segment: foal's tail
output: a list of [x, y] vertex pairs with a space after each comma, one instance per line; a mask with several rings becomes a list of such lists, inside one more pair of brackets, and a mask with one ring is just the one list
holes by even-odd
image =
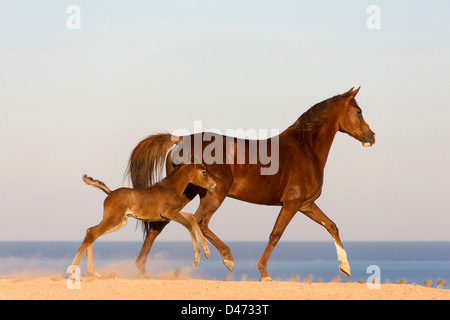
[[109, 195], [111, 192], [111, 190], [102, 182], [98, 180], [94, 180], [93, 178], [89, 177], [85, 174], [84, 174], [82, 178], [85, 183], [92, 186], [99, 188], [107, 194]]

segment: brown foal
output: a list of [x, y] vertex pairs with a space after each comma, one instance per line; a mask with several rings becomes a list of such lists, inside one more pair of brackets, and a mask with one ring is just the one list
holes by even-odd
[[83, 175], [83, 179], [85, 183], [101, 189], [108, 195], [104, 202], [103, 220], [97, 225], [88, 229], [85, 237], [71, 265], [78, 265], [85, 251], [87, 251], [88, 273], [95, 276], [100, 277], [99, 273], [94, 270], [92, 248], [95, 240], [102, 235], [119, 230], [127, 224], [128, 216], [144, 221], [177, 221], [189, 230], [192, 240], [195, 254], [193, 264], [195, 268], [200, 260], [200, 249], [196, 238], [195, 231], [197, 232], [205, 257], [209, 259], [209, 249], [206, 241], [193, 215], [180, 211], [184, 205], [182, 198], [183, 193], [189, 183], [213, 192], [216, 184], [208, 175], [203, 164], [187, 164], [179, 167], [159, 183], [145, 189], [120, 188], [112, 191], [102, 182]]

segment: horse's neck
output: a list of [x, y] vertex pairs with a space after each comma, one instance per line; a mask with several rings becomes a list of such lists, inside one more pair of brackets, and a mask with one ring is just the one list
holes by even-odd
[[318, 161], [320, 168], [323, 170], [325, 166], [331, 146], [338, 129], [336, 122], [336, 117], [331, 114], [325, 122], [319, 127], [314, 129], [310, 132], [301, 132], [300, 129], [293, 129], [296, 137], [301, 137], [302, 144], [307, 146], [313, 153], [316, 157]]
[[336, 123], [333, 119], [327, 119], [327, 121], [318, 129], [319, 131], [313, 144], [313, 148], [317, 157], [318, 158], [322, 168], [325, 166], [331, 146], [334, 140], [336, 134], [338, 130]]
[[190, 181], [191, 176], [190, 171], [188, 166], [183, 166], [175, 171], [170, 177], [162, 182], [161, 183], [169, 187], [174, 190], [180, 197], [186, 188]]

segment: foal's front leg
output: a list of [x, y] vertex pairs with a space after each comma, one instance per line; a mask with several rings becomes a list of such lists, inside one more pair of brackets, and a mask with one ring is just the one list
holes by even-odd
[[193, 224], [185, 217], [178, 211], [174, 210], [176, 211], [169, 211], [164, 214], [161, 214], [164, 218], [172, 220], [177, 222], [181, 224], [187, 228], [191, 236], [192, 241], [194, 249], [194, 254], [193, 267], [197, 267], [200, 260], [200, 255], [201, 251], [199, 246], [197, 240], [194, 229]]
[[210, 251], [208, 245], [208, 244], [193, 214], [180, 211], [180, 214], [190, 221], [196, 232], [198, 236], [200, 243], [201, 246], [203, 250], [204, 255], [208, 260], [210, 255]]

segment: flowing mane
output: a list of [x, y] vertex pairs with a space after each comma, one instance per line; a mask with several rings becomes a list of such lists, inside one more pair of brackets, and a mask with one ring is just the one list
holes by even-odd
[[335, 101], [341, 98], [341, 94], [333, 97], [316, 104], [309, 109], [300, 116], [290, 127], [291, 128], [300, 129], [302, 133], [310, 132], [319, 127], [325, 122], [328, 117], [331, 107]]

